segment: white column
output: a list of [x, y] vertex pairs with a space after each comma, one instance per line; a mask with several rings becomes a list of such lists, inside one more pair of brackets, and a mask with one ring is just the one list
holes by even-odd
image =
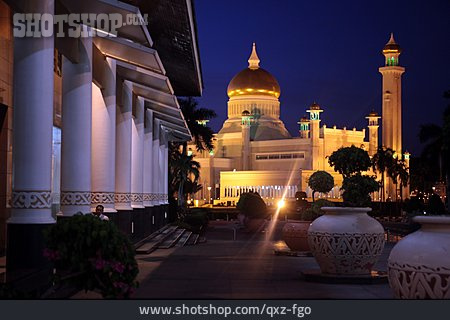
[[92, 37], [80, 38], [79, 63], [73, 63], [64, 57], [63, 62], [62, 97], [62, 143], [61, 166], [61, 210], [64, 215], [70, 216], [78, 212], [89, 213], [91, 204], [91, 139], [92, 117]]
[[144, 177], [143, 186], [143, 196], [144, 200], [143, 204], [145, 207], [149, 207], [153, 206], [153, 200], [152, 195], [153, 187], [152, 182], [154, 174], [153, 173], [153, 169], [154, 165], [153, 160], [153, 112], [149, 109], [145, 109], [145, 117], [144, 140], [144, 152], [143, 179]]
[[[13, 173], [12, 212], [7, 224], [50, 224], [55, 222], [51, 212], [52, 145], [54, 78], [54, 37], [36, 37], [14, 38], [14, 78], [13, 147]], [[50, 0], [40, 0], [28, 4], [27, 12], [54, 13], [54, 2]], [[21, 239], [31, 246], [34, 239]], [[12, 233], [7, 236], [12, 239]]]
[[166, 134], [165, 130], [161, 127], [160, 132], [159, 159], [159, 171], [160, 169], [159, 178], [159, 193], [158, 191], [159, 197], [159, 204], [161, 205], [165, 204], [164, 196], [165, 192], [165, 180], [166, 176], [165, 169], [165, 165], [166, 155], [165, 157]]
[[122, 91], [122, 98], [118, 99], [116, 119], [116, 159], [115, 204], [116, 210], [131, 210], [131, 163], [132, 141], [131, 137], [132, 133], [132, 103], [133, 97], [131, 85], [130, 81], [123, 81], [122, 86], [119, 85]]
[[169, 148], [168, 133], [167, 133], [165, 138], [164, 151], [164, 192], [163, 190], [164, 198], [164, 204], [169, 204], [168, 200], [168, 196], [169, 170], [169, 165], [168, 167], [169, 161]]
[[160, 154], [160, 121], [154, 118], [153, 125], [153, 172], [154, 174], [152, 178], [153, 204], [157, 206], [159, 203], [159, 197], [160, 199], [159, 192], [160, 194], [159, 187], [159, 182], [160, 172], [159, 168]]
[[114, 204], [115, 181], [116, 125], [116, 61], [112, 59], [96, 55], [94, 59], [93, 69], [98, 69], [98, 81], [101, 88], [95, 84], [92, 87], [92, 168], [91, 177], [92, 189], [91, 210], [101, 203], [104, 206], [105, 212], [116, 212]]
[[132, 165], [131, 188], [131, 204], [133, 208], [144, 208], [143, 201], [143, 184], [144, 178], [143, 174], [144, 146], [144, 101], [142, 97], [135, 97], [134, 100], [135, 106], [134, 111], [134, 115], [132, 123]]

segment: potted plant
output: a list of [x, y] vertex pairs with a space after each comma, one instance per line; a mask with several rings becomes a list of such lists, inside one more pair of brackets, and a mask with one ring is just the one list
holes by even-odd
[[43, 253], [46, 258], [54, 264], [53, 280], [56, 290], [59, 285], [69, 285], [77, 290], [98, 291], [105, 298], [129, 298], [138, 284], [136, 280], [138, 268], [134, 255], [134, 249], [129, 240], [117, 228], [113, 223], [101, 220], [93, 215], [77, 214], [69, 218], [61, 220], [50, 228], [46, 234], [46, 247]]
[[408, 235], [398, 242], [391, 251], [388, 260], [388, 277], [390, 285], [396, 298], [409, 299], [450, 299], [450, 216], [446, 215], [445, 208], [438, 195], [424, 208], [427, 214], [419, 214], [412, 218], [413, 221], [422, 225], [420, 229]]
[[310, 251], [307, 234], [311, 222], [321, 215], [321, 207], [325, 206], [330, 207], [334, 205], [333, 202], [324, 199], [320, 199], [313, 203], [313, 205], [309, 208], [305, 208], [301, 212], [299, 216], [300, 220], [288, 220], [285, 224], [282, 230], [282, 238], [291, 251], [308, 252]]
[[371, 168], [371, 161], [367, 152], [363, 149], [353, 146], [340, 148], [329, 157], [329, 164], [338, 172], [343, 175], [343, 193], [344, 207], [321, 207], [325, 214], [315, 220], [311, 225], [308, 231], [308, 240], [311, 250], [321, 269], [322, 273], [338, 275], [369, 275], [382, 252], [384, 245], [384, 230], [381, 224], [367, 214], [371, 210], [369, 206], [371, 202], [370, 193], [377, 191], [379, 186], [374, 177], [361, 174]]
[[327, 171], [317, 171], [312, 174], [308, 180], [308, 185], [313, 191], [312, 198], [313, 196], [313, 204], [311, 208], [307, 208], [306, 203], [307, 205], [306, 197], [306, 193], [302, 192], [297, 192], [296, 198], [297, 206], [301, 207], [300, 214], [300, 220], [288, 220], [285, 224], [282, 230], [282, 238], [291, 251], [310, 251], [307, 234], [311, 222], [319, 216], [321, 207], [327, 205], [331, 206], [333, 204], [329, 201], [317, 203], [316, 204], [314, 196], [316, 192], [328, 193], [334, 186], [334, 179]]
[[241, 194], [238, 202], [236, 206], [240, 213], [242, 218], [241, 219], [248, 232], [255, 232], [259, 230], [264, 222], [267, 215], [267, 207], [264, 201], [257, 192], [247, 192]]

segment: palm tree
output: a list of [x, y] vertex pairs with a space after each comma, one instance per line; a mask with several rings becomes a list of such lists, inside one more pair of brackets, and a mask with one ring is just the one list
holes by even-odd
[[394, 156], [395, 151], [389, 148], [385, 148], [380, 146], [375, 154], [372, 159], [372, 167], [374, 171], [378, 171], [381, 175], [381, 199], [384, 203], [385, 199], [385, 173], [388, 169], [392, 167]]
[[[450, 178], [450, 171], [448, 166], [450, 147], [450, 105], [448, 105], [445, 110], [443, 116], [443, 127], [433, 124], [427, 124], [421, 126], [419, 134], [420, 143], [426, 143], [421, 155], [425, 163], [429, 163], [431, 167], [435, 167], [436, 160], [438, 161], [439, 175], [439, 180], [443, 181], [444, 174], [446, 178], [448, 208], [450, 208], [449, 190]], [[443, 95], [445, 99], [450, 99], [450, 90], [447, 90]]]
[[175, 151], [171, 152], [170, 163], [170, 169], [171, 185], [173, 188], [173, 190], [177, 189], [178, 197], [178, 206], [184, 206], [184, 198], [185, 194], [184, 189], [185, 186], [189, 181], [193, 183], [197, 183], [200, 173], [200, 164], [196, 161], [193, 160], [193, 156], [189, 156], [183, 153], [178, 149], [174, 149]]
[[184, 188], [184, 193], [189, 196], [193, 197], [195, 193], [196, 193], [201, 190], [202, 190], [203, 186], [203, 185], [198, 183], [198, 181], [194, 181], [190, 179], [185, 183]]
[[403, 201], [403, 196], [402, 191], [403, 187], [407, 186], [409, 177], [408, 171], [404, 160], [393, 158], [393, 160], [389, 167], [387, 168], [387, 172], [388, 176], [392, 179], [396, 187], [395, 190], [395, 199], [398, 199], [398, 190], [400, 190], [400, 193], [401, 201]]
[[[179, 98], [178, 101], [185, 120], [190, 131], [193, 137], [193, 140], [196, 145], [197, 151], [201, 151], [206, 150], [211, 151], [213, 148], [213, 137], [214, 133], [210, 127], [206, 126], [202, 120], [209, 120], [216, 117], [216, 113], [212, 110], [205, 108], [198, 108], [198, 102], [191, 97], [187, 98]], [[186, 154], [187, 142], [183, 142], [183, 153]]]
[[428, 124], [420, 126], [419, 139], [421, 143], [425, 143], [421, 156], [425, 162], [430, 164], [434, 167], [439, 169], [438, 174], [438, 178], [442, 181], [445, 170], [444, 165], [444, 143], [443, 128], [435, 124]]
[[[174, 142], [170, 144], [169, 153], [170, 151], [169, 173], [171, 182], [169, 186], [171, 195], [178, 193], [178, 206], [184, 205], [185, 188], [189, 189], [188, 183], [197, 183], [200, 173], [200, 164], [193, 160], [192, 156], [187, 156], [187, 141], [182, 142]], [[213, 130], [204, 124], [206, 123], [199, 120], [208, 120], [216, 117], [216, 113], [212, 110], [204, 108], [198, 108], [198, 102], [191, 97], [185, 98], [177, 98], [185, 121], [192, 135], [193, 139], [198, 151], [206, 150], [211, 151], [213, 148]], [[174, 197], [170, 197], [171, 201]]]

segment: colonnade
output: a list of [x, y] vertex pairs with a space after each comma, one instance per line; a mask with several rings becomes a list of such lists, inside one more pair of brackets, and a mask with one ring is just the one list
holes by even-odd
[[294, 185], [283, 186], [277, 185], [272, 185], [268, 186], [225, 186], [223, 190], [224, 194], [221, 195], [221, 198], [238, 198], [242, 193], [249, 192], [256, 192], [263, 198], [294, 198], [295, 194], [298, 190], [298, 187]]
[[[164, 96], [165, 101], [176, 101], [169, 106], [159, 103], [160, 112], [152, 111], [149, 99], [135, 92], [133, 80], [122, 76], [117, 65], [121, 58], [104, 52], [96, 46], [95, 38], [79, 38], [77, 60], [62, 57], [62, 97], [61, 190], [60, 194], [61, 212], [62, 216], [71, 216], [80, 212], [87, 215], [99, 204], [103, 205], [106, 213], [118, 213], [168, 204], [168, 145], [174, 134], [170, 124], [171, 118], [185, 135], [185, 122], [172, 115], [180, 110], [162, 66], [160, 73], [140, 68], [137, 72], [144, 72], [150, 86], [153, 81], [165, 82], [170, 90], [166, 92], [150, 89], [155, 96]], [[29, 37], [14, 39], [14, 81], [13, 164], [14, 172], [11, 205], [11, 216], [8, 222], [8, 268], [26, 268], [36, 265], [36, 260], [42, 260], [43, 228], [56, 222], [52, 210], [52, 146], [54, 83], [54, 58], [55, 50], [53, 37]], [[146, 55], [157, 55], [155, 50], [136, 46], [130, 41], [121, 42], [114, 38], [101, 41], [116, 41], [115, 46], [121, 45], [124, 53], [129, 47], [142, 56], [137, 62], [126, 60], [132, 66], [140, 66]], [[54, 1], [50, 0], [29, 1], [28, 12], [45, 13], [54, 13]], [[166, 108], [172, 113], [168, 121], [163, 116]]]

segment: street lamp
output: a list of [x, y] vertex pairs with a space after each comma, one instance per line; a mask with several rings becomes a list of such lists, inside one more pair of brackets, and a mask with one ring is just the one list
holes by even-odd
[[210, 203], [211, 199], [211, 191], [212, 187], [210, 186], [207, 187], [209, 194], [208, 202]]

